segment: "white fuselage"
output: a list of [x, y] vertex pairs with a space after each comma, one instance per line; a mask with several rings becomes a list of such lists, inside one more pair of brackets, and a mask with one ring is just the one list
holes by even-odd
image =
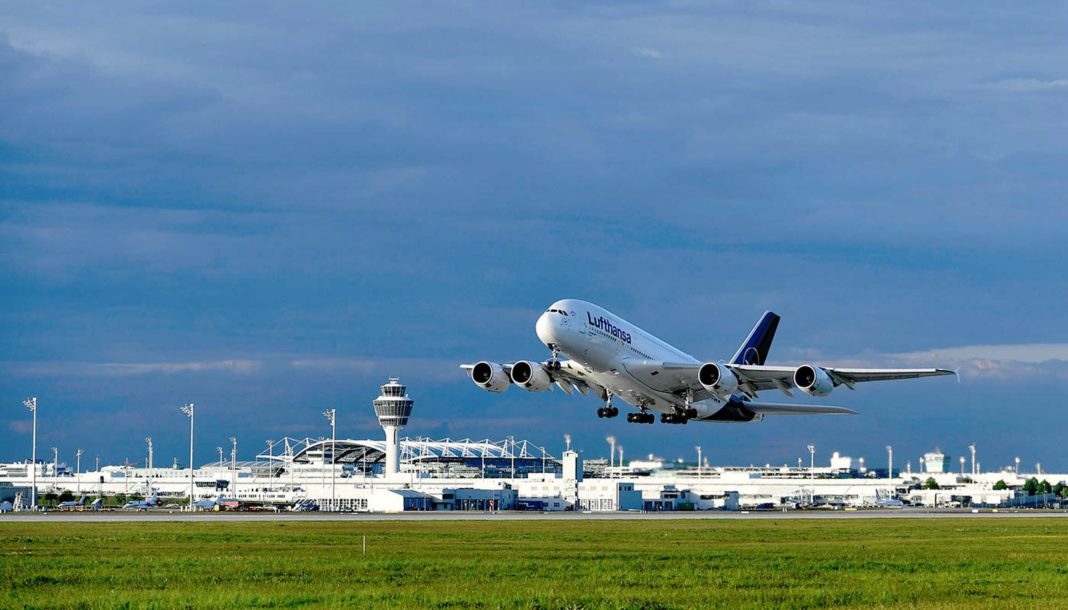
[[[536, 326], [537, 337], [548, 347], [555, 347], [571, 361], [562, 363], [632, 405], [663, 413], [671, 413], [686, 406], [686, 397], [660, 391], [631, 371], [646, 364], [665, 363], [700, 365], [700, 361], [595, 304], [573, 299], [559, 300], [538, 318]], [[723, 402], [713, 399], [690, 404], [698, 411], [698, 419], [710, 416], [722, 408]]]

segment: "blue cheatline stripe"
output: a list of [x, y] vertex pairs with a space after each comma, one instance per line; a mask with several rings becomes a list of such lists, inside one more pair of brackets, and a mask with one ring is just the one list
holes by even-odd
[[764, 313], [745, 341], [740, 347], [730, 362], [732, 364], [749, 364], [762, 365], [766, 362], [780, 318], [774, 313], [769, 311]]

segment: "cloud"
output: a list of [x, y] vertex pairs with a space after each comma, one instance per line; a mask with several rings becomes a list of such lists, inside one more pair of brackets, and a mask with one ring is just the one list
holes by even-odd
[[1030, 78], [1014, 78], [997, 81], [989, 84], [990, 88], [1009, 91], [1022, 92], [1031, 92], [1061, 90], [1068, 88], [1068, 79], [1062, 78], [1046, 80]]
[[665, 56], [658, 50], [650, 47], [639, 47], [632, 50], [635, 56], [651, 59], [661, 59]]
[[327, 357], [307, 357], [290, 360], [290, 364], [294, 369], [332, 373], [349, 372], [365, 375], [416, 377], [422, 382], [431, 381], [454, 381], [463, 377], [456, 360], [427, 358], [365, 357], [339, 358]]
[[[962, 346], [907, 352], [863, 355], [819, 362], [828, 366], [853, 367], [873, 367], [946, 368], [958, 370], [962, 378], [1007, 381], [1017, 381], [1022, 378], [1068, 379], [1068, 344], [1054, 343], [1048, 344], [1036, 343], [1032, 344], [999, 344]], [[810, 360], [821, 360], [816, 350], [795, 350], [793, 354], [806, 356]]]
[[261, 370], [263, 362], [254, 360], [236, 359], [213, 361], [163, 362], [123, 363], [51, 362], [6, 363], [3, 368], [17, 375], [24, 376], [64, 376], [113, 377], [134, 376], [150, 374], [166, 374], [197, 373], [215, 371], [221, 371], [244, 375], [255, 373]]
[[1035, 364], [1057, 361], [1068, 361], [1068, 343], [1028, 344], [972, 345], [894, 354], [887, 355], [902, 361], [928, 362], [937, 361], [964, 362], [973, 361], [999, 361]]

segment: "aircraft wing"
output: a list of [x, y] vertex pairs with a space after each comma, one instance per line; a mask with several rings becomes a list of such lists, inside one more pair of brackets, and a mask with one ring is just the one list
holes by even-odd
[[[653, 390], [681, 395], [688, 391], [693, 393], [693, 399], [697, 401], [712, 397], [712, 393], [705, 390], [698, 380], [698, 371], [702, 365], [691, 363], [677, 363], [641, 360], [627, 360], [622, 363], [627, 371]], [[724, 363], [738, 378], [740, 391], [752, 397], [761, 391], [778, 389], [790, 397], [795, 388], [794, 377], [797, 366], [782, 366], [748, 365]], [[858, 369], [827, 367], [819, 367], [830, 377], [835, 386], [842, 385], [852, 388], [854, 384], [869, 381], [892, 380], [944, 375], [956, 375], [954, 371], [936, 368], [926, 369]]]
[[[789, 366], [742, 365], [726, 364], [742, 382], [739, 387], [753, 394], [763, 390], [778, 389], [789, 395], [791, 389], [795, 387], [793, 376], [798, 367]], [[907, 379], [932, 376], [955, 375], [953, 370], [935, 368], [925, 369], [858, 369], [827, 367], [819, 367], [831, 378], [835, 386], [844, 385], [852, 389], [853, 385], [860, 382]]]
[[746, 401], [741, 403], [743, 407], [758, 414], [767, 415], [801, 415], [824, 414], [842, 414], [855, 415], [859, 413], [847, 408], [835, 406], [817, 405], [789, 404], [769, 403]]

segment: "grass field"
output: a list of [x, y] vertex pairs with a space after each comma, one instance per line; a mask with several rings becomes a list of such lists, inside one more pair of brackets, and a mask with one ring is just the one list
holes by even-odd
[[[398, 522], [76, 523], [0, 523], [0, 608], [235, 608], [239, 607], [532, 608], [858, 607], [1031, 608], [1068, 607], [1068, 521], [1029, 519], [882, 520]], [[368, 540], [366, 557], [360, 552], [363, 535]]]

